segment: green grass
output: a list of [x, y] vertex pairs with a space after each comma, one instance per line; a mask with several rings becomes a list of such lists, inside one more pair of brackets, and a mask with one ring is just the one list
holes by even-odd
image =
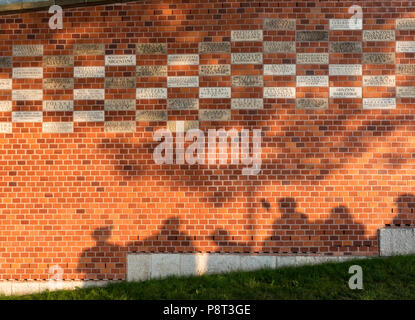
[[[252, 272], [240, 272], [218, 275], [209, 275], [197, 277], [172, 277], [162, 280], [152, 280], [144, 282], [122, 282], [99, 288], [76, 289], [72, 291], [66, 290], [21, 296], [0, 297], [2, 299], [74, 299], [78, 300], [111, 299], [117, 300], [138, 299], [243, 299], [406, 299], [415, 299], [415, 256], [400, 256], [402, 257], [367, 259], [335, 264], [328, 264], [313, 266], [307, 266], [274, 270], [264, 270]], [[349, 267], [355, 264], [360, 265], [363, 270], [363, 290], [351, 290], [348, 286], [349, 279], [352, 275], [348, 273]]]

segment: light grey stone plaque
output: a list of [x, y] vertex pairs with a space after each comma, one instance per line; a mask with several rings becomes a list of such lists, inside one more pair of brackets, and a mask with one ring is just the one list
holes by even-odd
[[322, 98], [300, 98], [296, 100], [296, 107], [299, 109], [327, 109], [328, 107], [328, 99]]
[[415, 30], [415, 19], [411, 18], [405, 18], [403, 19], [396, 19], [396, 29], [399, 30]]
[[181, 99], [177, 98], [179, 99], [168, 99], [167, 104], [167, 108], [171, 110], [195, 110], [199, 108], [199, 100], [197, 99], [184, 99], [186, 98]]
[[43, 100], [43, 90], [13, 90], [12, 93], [12, 100], [15, 101], [34, 101]]
[[43, 56], [43, 45], [16, 45], [14, 46], [13, 47], [13, 56], [17, 57], [24, 56], [26, 57], [31, 56]]
[[42, 122], [42, 112], [32, 111], [14, 111], [16, 112], [12, 112], [12, 122]]
[[415, 41], [397, 41], [396, 44], [396, 52], [405, 53], [414, 53], [415, 51]]
[[364, 30], [363, 33], [363, 41], [368, 41], [366, 42], [375, 41], [395, 41], [395, 31], [393, 30]]
[[0, 112], [11, 112], [12, 110], [12, 102], [10, 101], [0, 101]]
[[329, 54], [327, 53], [297, 53], [297, 64], [329, 64]]
[[362, 65], [356, 64], [330, 64], [329, 67], [329, 75], [333, 75], [344, 76], [344, 75], [351, 76], [357, 76], [362, 75]]
[[39, 79], [43, 78], [43, 68], [39, 67], [28, 68], [24, 67], [26, 68], [13, 68], [13, 78], [18, 79]]
[[199, 55], [195, 54], [174, 54], [172, 55], [168, 55], [168, 65], [198, 65], [199, 63]]
[[96, 55], [94, 56], [100, 55], [104, 55], [105, 53], [105, 45], [103, 44], [74, 44], [74, 48], [73, 51], [75, 56], [88, 55]]
[[167, 111], [163, 110], [137, 110], [136, 113], [136, 121], [142, 122], [159, 121], [167, 121]]
[[395, 64], [395, 53], [363, 53], [362, 59], [362, 63], [365, 64]]
[[108, 66], [135, 66], [136, 64], [136, 56], [134, 55], [106, 55], [105, 58], [105, 65]]
[[60, 89], [64, 90], [73, 89], [74, 85], [74, 81], [73, 78], [50, 78], [46, 79], [43, 79], [43, 88], [46, 89], [52, 90], [56, 89]]
[[163, 77], [167, 76], [167, 66], [165, 65], [150, 65], [146, 66], [137, 66], [136, 73], [137, 77]]
[[287, 75], [292, 75], [292, 76], [296, 75], [296, 65], [294, 64], [274, 64], [272, 65], [264, 65], [264, 75], [276, 75], [280, 76]]
[[328, 76], [297, 76], [297, 87], [325, 87], [329, 85], [329, 81]]
[[107, 132], [135, 132], [136, 130], [136, 122], [134, 121], [106, 121], [104, 125], [104, 131]]
[[75, 67], [74, 70], [74, 77], [77, 78], [101, 78], [105, 77], [105, 67], [95, 66], [90, 66], [88, 67]]
[[379, 75], [375, 75], [377, 76], [363, 76], [363, 86], [366, 87], [375, 87], [379, 86], [388, 87], [394, 87], [395, 85], [395, 76]]
[[74, 107], [74, 104], [72, 100], [55, 100], [45, 101], [44, 99], [43, 104], [43, 111], [59, 111], [64, 112], [69, 111], [73, 111]]
[[74, 111], [73, 114], [73, 121], [76, 122], [101, 122], [105, 121], [105, 112], [102, 110], [98, 110], [96, 111]]
[[263, 94], [264, 98], [275, 99], [295, 99], [296, 97], [296, 88], [294, 87], [266, 87], [264, 88], [264, 92]]
[[396, 67], [396, 74], [401, 75], [411, 75], [415, 76], [415, 65], [411, 64], [397, 64]]
[[165, 43], [138, 43], [136, 49], [138, 55], [163, 55], [167, 53], [167, 44]]
[[232, 88], [233, 87], [263, 87], [263, 78], [264, 77], [260, 76], [240, 75], [242, 76], [232, 76], [231, 81]]
[[42, 131], [45, 133], [71, 133], [74, 131], [73, 128], [73, 122], [43, 122], [42, 125]]
[[0, 133], [12, 133], [12, 123], [8, 122], [0, 122]]
[[12, 79], [0, 79], [0, 90], [11, 90], [12, 88]]
[[104, 109], [108, 111], [135, 111], [136, 109], [136, 100], [118, 99], [120, 100], [115, 99], [113, 100], [105, 100], [104, 105]]
[[134, 89], [136, 86], [136, 79], [132, 77], [112, 77], [108, 78], [105, 78], [105, 88], [108, 89]]
[[415, 87], [411, 86], [412, 87], [398, 87], [397, 86], [396, 91], [397, 89], [396, 94], [398, 98], [415, 98]]
[[12, 68], [12, 57], [0, 57], [0, 68]]
[[229, 121], [231, 118], [231, 110], [215, 110], [217, 109], [208, 110], [204, 109], [206, 110], [199, 110], [199, 121]]
[[396, 99], [394, 98], [364, 98], [363, 101], [363, 109], [395, 109], [396, 107]]
[[104, 100], [105, 98], [105, 89], [74, 89], [73, 93], [74, 99], [75, 100]]
[[263, 39], [263, 34], [262, 30], [232, 30], [231, 33], [231, 41], [235, 42], [240, 41], [262, 41]]
[[200, 87], [199, 90], [199, 98], [204, 99], [216, 99], [231, 98], [231, 88], [229, 87]]
[[329, 51], [333, 53], [361, 53], [362, 51], [362, 43], [360, 42], [330, 42], [329, 45]]
[[266, 53], [295, 53], [296, 51], [296, 44], [295, 42], [283, 41], [278, 42], [276, 41], [266, 41], [264, 42], [263, 43], [263, 52]]
[[331, 87], [330, 90], [330, 98], [362, 98], [362, 88], [360, 87]]
[[320, 41], [328, 41], [328, 31], [297, 31], [296, 35], [297, 41], [307, 42]]
[[231, 51], [231, 46], [230, 42], [200, 42], [199, 45], [199, 54], [216, 53], [227, 53]]
[[43, 66], [46, 67], [72, 67], [74, 64], [73, 56], [65, 55], [67, 56], [64, 55], [60, 56], [44, 56], [43, 59]]
[[265, 30], [285, 30], [292, 31], [296, 29], [296, 20], [294, 19], [287, 19], [269, 18], [265, 18], [263, 24], [264, 31]]
[[197, 76], [182, 76], [184, 77], [178, 76], [167, 77], [167, 86], [170, 88], [192, 87], [198, 87], [199, 85], [199, 77]]
[[199, 121], [168, 121], [167, 124], [167, 129], [171, 131], [172, 132], [186, 132], [190, 130], [197, 129], [199, 128]]
[[263, 109], [263, 99], [257, 98], [236, 98], [231, 100], [231, 108], [234, 109], [243, 109], [241, 110], [248, 109]]
[[330, 19], [330, 23], [329, 24], [330, 30], [362, 30], [363, 26], [363, 20], [361, 19]]
[[232, 53], [231, 56], [231, 63], [234, 64], [262, 64], [263, 62], [263, 58], [262, 53]]
[[231, 66], [228, 64], [219, 64], [217, 65], [200, 65], [199, 68], [199, 75], [202, 76], [211, 76], [226, 75], [230, 75], [231, 73]]
[[136, 99], [167, 99], [167, 88], [137, 88], [136, 93]]

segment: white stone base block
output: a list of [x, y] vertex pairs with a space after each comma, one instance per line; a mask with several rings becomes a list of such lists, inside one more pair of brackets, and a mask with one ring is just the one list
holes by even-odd
[[380, 256], [389, 256], [400, 255], [415, 254], [415, 228], [385, 228], [379, 230], [379, 244]]

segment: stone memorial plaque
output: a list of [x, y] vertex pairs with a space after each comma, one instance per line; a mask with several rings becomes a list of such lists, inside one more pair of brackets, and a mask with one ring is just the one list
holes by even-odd
[[250, 109], [254, 110], [259, 109], [263, 109], [263, 99], [257, 98], [237, 98], [231, 100], [231, 108], [234, 109], [241, 109], [243, 110]]
[[0, 57], [0, 68], [12, 68], [12, 57]]
[[329, 51], [333, 53], [361, 53], [362, 51], [362, 43], [360, 42], [330, 42], [329, 45]]
[[177, 98], [179, 99], [168, 99], [167, 104], [167, 108], [171, 110], [195, 110], [199, 108], [199, 100], [197, 99], [184, 99], [186, 98], [181, 99]]
[[167, 44], [165, 43], [138, 43], [136, 47], [136, 53], [139, 55], [162, 55], [167, 54]]
[[328, 31], [297, 31], [296, 35], [297, 41], [305, 42], [322, 41], [328, 41]]
[[12, 79], [0, 79], [0, 90], [11, 90], [12, 88]]
[[75, 56], [88, 55], [95, 55], [93, 56], [101, 55], [105, 55], [105, 45], [103, 44], [74, 44], [74, 47], [73, 52]]
[[72, 100], [55, 100], [45, 101], [44, 99], [43, 104], [43, 111], [57, 111], [62, 112], [73, 111], [74, 107], [74, 104]]
[[12, 110], [12, 102], [10, 101], [0, 101], [0, 112], [11, 112]]
[[232, 53], [231, 56], [231, 63], [234, 64], [262, 64], [263, 62], [263, 57], [262, 53]]
[[296, 43], [294, 42], [282, 41], [278, 42], [274, 41], [266, 41], [264, 42], [263, 43], [263, 52], [266, 53], [295, 53], [296, 51]]
[[265, 18], [263, 24], [264, 31], [265, 30], [285, 30], [292, 31], [296, 30], [296, 19], [287, 19], [269, 18]]
[[32, 111], [14, 111], [16, 112], [12, 112], [12, 122], [42, 122], [42, 116], [43, 116], [42, 112]]
[[198, 65], [199, 63], [199, 55], [197, 54], [174, 54], [172, 55], [168, 55], [168, 65]]
[[44, 56], [43, 59], [43, 66], [46, 67], [71, 67], [74, 65], [74, 61], [73, 56], [65, 55], [67, 56], [64, 55], [60, 56]]
[[399, 30], [415, 30], [415, 19], [411, 18], [406, 18], [404, 19], [396, 19], [396, 29]]
[[363, 20], [361, 19], [330, 19], [330, 25], [329, 23], [330, 30], [362, 30], [363, 28]]
[[171, 131], [172, 132], [186, 132], [190, 130], [198, 129], [199, 127], [199, 121], [168, 121], [167, 124], [167, 129]]
[[74, 89], [73, 93], [74, 99], [75, 100], [105, 100], [105, 89]]
[[263, 87], [263, 77], [261, 76], [242, 75], [240, 76], [232, 76], [231, 81], [232, 88], [233, 87]]
[[73, 122], [43, 122], [42, 125], [42, 131], [45, 133], [71, 133], [74, 131], [73, 128]]
[[271, 65], [264, 65], [264, 75], [276, 75], [280, 76], [287, 75], [295, 76], [296, 74], [296, 65], [294, 64], [275, 64]]
[[95, 111], [74, 111], [73, 114], [73, 121], [76, 122], [101, 122], [105, 121], [105, 112], [102, 110], [97, 110]]
[[12, 51], [13, 49], [13, 56], [18, 57], [25, 56], [23, 57], [36, 56], [43, 56], [43, 45], [14, 45]]
[[13, 90], [12, 93], [12, 100], [15, 101], [30, 101], [30, 100], [34, 101], [43, 100], [43, 90]]
[[230, 42], [200, 42], [199, 45], [199, 54], [218, 53], [229, 53], [231, 50], [231, 46]]
[[231, 33], [231, 41], [235, 42], [239, 41], [263, 41], [263, 34], [262, 30], [232, 30]]
[[415, 53], [415, 41], [397, 41], [396, 44], [396, 52], [403, 53]]
[[388, 87], [394, 87], [395, 85], [395, 76], [388, 76], [378, 75], [376, 76], [363, 76], [363, 86], [366, 87], [375, 87], [379, 86]]
[[108, 66], [135, 66], [136, 64], [136, 56], [134, 55], [106, 55], [105, 58], [105, 65]]
[[199, 77], [197, 76], [172, 76], [167, 78], [167, 85], [169, 88], [173, 88], [192, 87], [199, 87]]
[[413, 87], [398, 87], [397, 86], [396, 91], [397, 89], [396, 94], [398, 98], [415, 98], [415, 87], [411, 86]]
[[222, 110], [212, 109], [208, 110], [204, 109], [205, 110], [199, 110], [199, 121], [227, 121], [231, 120], [231, 110]]
[[134, 121], [106, 121], [104, 125], [104, 132], [135, 132], [136, 130], [136, 122]]
[[216, 99], [231, 98], [231, 88], [229, 87], [200, 87], [199, 90], [199, 98], [204, 99]]
[[327, 109], [328, 107], [328, 99], [322, 98], [301, 98], [296, 100], [296, 108], [301, 109]]
[[330, 98], [362, 98], [362, 88], [360, 87], [330, 87]]
[[297, 53], [297, 64], [329, 64], [329, 54], [325, 53]]
[[149, 65], [147, 66], [137, 66], [136, 71], [136, 76], [139, 77], [166, 77], [167, 75], [167, 66], [163, 65]]
[[200, 65], [199, 68], [199, 75], [202, 76], [213, 76], [226, 75], [230, 75], [231, 73], [231, 66], [228, 64], [219, 64], [217, 65]]
[[372, 41], [395, 41], [395, 31], [393, 30], [364, 30], [363, 33], [363, 41], [369, 42]]
[[397, 64], [396, 67], [396, 74], [401, 75], [410, 75], [415, 76], [415, 65], [411, 64]]
[[13, 68], [13, 78], [18, 79], [39, 79], [43, 78], [43, 68], [39, 67], [29, 68], [30, 67], [26, 68]]
[[0, 122], [0, 133], [12, 133], [12, 123], [8, 122]]
[[362, 59], [362, 63], [365, 64], [395, 64], [395, 53], [363, 53]]
[[338, 76], [357, 76], [362, 75], [362, 65], [356, 64], [330, 64], [329, 67], [329, 75]]
[[136, 79], [132, 77], [108, 77], [110, 78], [105, 78], [105, 88], [108, 89], [134, 89], [136, 86]]
[[364, 98], [363, 101], [363, 109], [395, 109], [396, 107], [396, 99], [394, 98]]
[[49, 78], [47, 79], [43, 79], [43, 88], [46, 89], [55, 90], [59, 89], [64, 90], [73, 89], [74, 87], [74, 82], [73, 78]]
[[136, 99], [167, 99], [167, 88], [137, 88], [136, 93]]
[[325, 87], [329, 85], [329, 81], [328, 76], [297, 76], [297, 87]]
[[113, 100], [105, 100], [104, 105], [104, 109], [108, 111], [135, 111], [136, 109], [136, 100], [118, 99], [120, 100], [115, 99]]
[[136, 113], [136, 121], [142, 122], [161, 121], [167, 121], [167, 111], [163, 110], [137, 110]]
[[105, 67], [95, 66], [90, 66], [88, 67], [75, 67], [74, 70], [74, 77], [77, 78], [101, 78], [105, 77]]
[[296, 88], [294, 87], [266, 87], [264, 88], [264, 92], [263, 94], [264, 98], [275, 99], [295, 99], [296, 97]]

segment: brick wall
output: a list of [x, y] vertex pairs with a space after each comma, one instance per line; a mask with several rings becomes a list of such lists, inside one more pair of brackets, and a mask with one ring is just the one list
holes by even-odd
[[[51, 31], [47, 11], [0, 16], [0, 279], [50, 279], [50, 267], [61, 266], [64, 279], [125, 279], [127, 252], [220, 252], [343, 255], [376, 255], [378, 251], [377, 230], [388, 225], [414, 225], [414, 191], [415, 42], [415, 1], [369, 1], [144, 1], [64, 9], [64, 29]], [[262, 129], [261, 172], [256, 175], [242, 175], [243, 164], [155, 164], [152, 154], [159, 142], [153, 140], [154, 132], [163, 128], [177, 129], [183, 123], [185, 129], [198, 128], [206, 133], [211, 129]], [[363, 19], [350, 21], [349, 8], [354, 5], [362, 6]]]

